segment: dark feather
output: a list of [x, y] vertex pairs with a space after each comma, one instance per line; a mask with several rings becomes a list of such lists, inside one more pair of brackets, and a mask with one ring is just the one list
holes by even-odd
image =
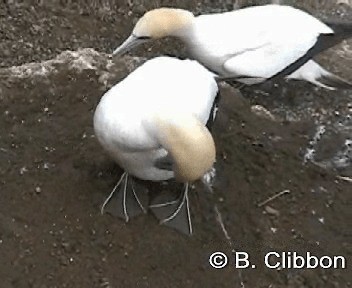
[[342, 22], [332, 22], [325, 22], [329, 26], [334, 30], [334, 34], [323, 34], [319, 35], [316, 42], [314, 46], [309, 49], [306, 54], [291, 64], [281, 71], [268, 79], [270, 80], [275, 80], [279, 78], [282, 78], [291, 74], [298, 69], [315, 56], [320, 53], [336, 45], [346, 39], [352, 37], [352, 23]]
[[341, 78], [333, 74], [329, 74], [331, 75], [323, 76], [317, 80], [319, 81], [319, 82], [329, 87], [337, 88], [342, 89], [352, 89], [352, 84]]
[[216, 116], [218, 109], [218, 107], [221, 95], [219, 90], [218, 92], [213, 103], [213, 105], [210, 112], [209, 118], [206, 124], [206, 126], [211, 133], [212, 129], [212, 128], [215, 121]]

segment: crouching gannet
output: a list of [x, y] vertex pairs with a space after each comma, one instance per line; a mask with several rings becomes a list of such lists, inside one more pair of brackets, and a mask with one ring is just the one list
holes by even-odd
[[141, 43], [148, 40], [172, 36], [181, 39], [186, 45], [192, 57], [200, 62], [209, 69], [215, 72], [223, 79], [234, 80], [249, 85], [263, 82], [268, 79], [283, 77], [307, 81], [319, 86], [330, 89], [341, 88], [352, 88], [351, 84], [339, 77], [329, 72], [313, 61], [312, 57], [351, 36], [352, 32], [352, 23], [337, 23], [325, 24], [307, 13], [289, 6], [273, 5], [265, 5], [263, 6], [255, 6], [224, 13], [195, 16], [190, 12], [182, 9], [168, 8], [161, 8], [149, 11], [138, 21], [128, 39], [112, 53], [116, 55], [120, 55]]
[[[110, 202], [115, 204], [116, 213], [128, 221], [130, 216], [129, 211], [136, 207], [145, 212], [145, 210], [138, 196], [138, 181], [134, 181], [133, 177], [144, 180], [161, 181], [173, 179], [186, 184], [180, 199], [150, 206], [155, 215], [163, 220], [161, 222], [187, 233], [192, 234], [188, 200], [188, 183], [201, 178], [211, 169], [215, 159], [215, 145], [212, 137], [206, 126], [213, 118], [218, 91], [218, 87], [213, 74], [197, 62], [192, 60], [181, 60], [169, 57], [158, 57], [146, 62], [104, 94], [96, 109], [94, 116], [94, 129], [98, 140], [102, 146], [110, 155], [125, 171], [103, 206]], [[113, 202], [113, 197], [120, 199], [120, 203]], [[176, 223], [184, 220], [185, 227]], [[120, 192], [113, 196], [118, 187]], [[165, 208], [170, 209], [165, 215]]]

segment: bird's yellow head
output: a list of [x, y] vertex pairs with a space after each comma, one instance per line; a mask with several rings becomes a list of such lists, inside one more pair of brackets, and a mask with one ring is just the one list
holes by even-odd
[[181, 9], [169, 8], [159, 8], [147, 12], [139, 19], [134, 28], [132, 33], [113, 53], [113, 55], [121, 55], [135, 47], [149, 40], [162, 38], [169, 36], [180, 36], [183, 30], [187, 28], [191, 23], [194, 17], [192, 13], [186, 10]]
[[133, 30], [133, 34], [137, 37], [148, 37], [154, 39], [162, 38], [169, 36], [176, 36], [177, 32], [188, 26], [194, 17], [192, 13], [188, 11], [182, 9], [166, 8], [159, 8], [146, 12], [143, 17], [139, 19]]
[[198, 180], [208, 171], [209, 171], [215, 162], [216, 152], [215, 144], [212, 136], [207, 128], [194, 115], [179, 115], [176, 121], [172, 123], [158, 119], [156, 123], [159, 130], [159, 139], [162, 145], [170, 154], [174, 162], [173, 170], [174, 170], [176, 180], [180, 182], [186, 182]]

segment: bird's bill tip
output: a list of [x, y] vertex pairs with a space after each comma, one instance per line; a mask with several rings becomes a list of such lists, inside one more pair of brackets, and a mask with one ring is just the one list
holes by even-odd
[[113, 51], [112, 55], [113, 57], [120, 56], [121, 56], [128, 52], [128, 51], [142, 43], [142, 41], [135, 36], [134, 35], [130, 35], [122, 44]]

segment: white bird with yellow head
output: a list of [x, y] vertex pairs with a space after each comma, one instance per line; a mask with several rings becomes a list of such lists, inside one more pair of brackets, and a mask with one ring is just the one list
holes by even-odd
[[[138, 186], [132, 178], [135, 177], [143, 180], [162, 181], [174, 178], [179, 182], [185, 183], [185, 188], [179, 200], [171, 201], [168, 206], [176, 208], [161, 221], [187, 233], [192, 233], [192, 229], [189, 212], [188, 195], [189, 182], [199, 179], [211, 169], [215, 159], [215, 146], [213, 138], [206, 126], [207, 122], [211, 120], [212, 112], [218, 91], [218, 87], [213, 74], [197, 62], [192, 60], [181, 60], [169, 57], [158, 57], [144, 63], [122, 81], [111, 88], [102, 98], [96, 109], [94, 116], [94, 127], [97, 138], [101, 145], [109, 154], [125, 171], [122, 177], [104, 204], [103, 207], [113, 200], [115, 190], [119, 188], [120, 203], [115, 204], [116, 213], [128, 221], [129, 217], [129, 206], [137, 207], [142, 211], [146, 211], [138, 197]], [[186, 225], [174, 225], [178, 215], [186, 215]], [[164, 209], [168, 205], [164, 203], [159, 205], [153, 205], [152, 210]]]
[[306, 12], [289, 6], [277, 5], [263, 5], [250, 7], [224, 13], [194, 16], [191, 12], [182, 9], [170, 8], [160, 8], [149, 11], [138, 21], [128, 39], [114, 51], [112, 55], [120, 55], [144, 42], [169, 36], [178, 38], [185, 43], [192, 57], [217, 74], [222, 79], [231, 80], [250, 85], [260, 83], [270, 79], [284, 78], [308, 81], [318, 86], [329, 89], [346, 88], [350, 89], [352, 85], [345, 80], [331, 73], [312, 60], [313, 56], [352, 36], [352, 23], [332, 23], [326, 24]]

